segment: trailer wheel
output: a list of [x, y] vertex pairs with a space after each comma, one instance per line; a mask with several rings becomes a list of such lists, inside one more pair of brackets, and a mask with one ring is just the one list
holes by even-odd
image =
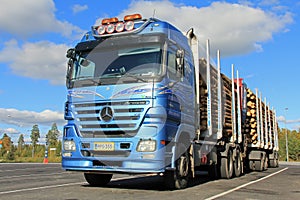
[[252, 171], [255, 169], [255, 164], [253, 160], [250, 160], [249, 163], [249, 170]]
[[277, 157], [275, 160], [275, 167], [278, 168], [279, 166], [279, 161]]
[[235, 159], [234, 168], [234, 173], [236, 177], [239, 177], [241, 175], [242, 167], [242, 160], [241, 155], [238, 149], [236, 155]]
[[276, 159], [270, 159], [269, 161], [269, 165], [271, 168], [275, 168], [276, 166], [275, 162], [276, 164]]
[[88, 173], [84, 173], [84, 176], [87, 182], [92, 186], [104, 186], [108, 184], [112, 178], [113, 175], [111, 174], [98, 174]]
[[263, 160], [256, 160], [254, 161], [255, 165], [255, 171], [263, 171], [263, 168], [264, 164]]
[[[183, 189], [187, 187], [188, 185], [188, 181], [191, 174], [190, 165], [190, 157], [188, 151], [189, 153], [189, 148], [176, 160], [175, 165], [176, 168], [175, 171], [167, 171], [164, 178], [165, 184], [166, 189], [171, 189], [169, 190], [178, 189]], [[183, 144], [180, 144], [180, 146], [177, 151], [178, 152], [182, 152], [182, 149], [186, 149], [185, 148]]]
[[221, 160], [220, 172], [221, 178], [228, 179], [232, 178], [233, 174], [233, 155], [231, 150], [228, 150], [227, 157], [222, 157]]
[[264, 161], [264, 166], [263, 170], [267, 170], [268, 168], [268, 157], [266, 155]]

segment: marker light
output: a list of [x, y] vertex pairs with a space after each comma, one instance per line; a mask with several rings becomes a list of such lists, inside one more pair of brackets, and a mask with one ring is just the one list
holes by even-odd
[[122, 32], [123, 31], [125, 26], [124, 23], [120, 22], [118, 23], [117, 23], [115, 28], [117, 32]]
[[110, 34], [114, 32], [115, 30], [115, 25], [114, 24], [110, 24], [106, 26], [106, 32]]
[[102, 25], [108, 25], [106, 24], [117, 23], [119, 21], [117, 17], [113, 17], [115, 18], [106, 18], [102, 20]]
[[125, 23], [127, 21], [131, 21], [135, 20], [142, 19], [142, 16], [139, 14], [134, 14], [130, 15], [126, 15], [124, 18]]
[[125, 29], [128, 31], [130, 31], [134, 29], [134, 22], [132, 21], [127, 21], [125, 24]]
[[106, 26], [102, 25], [100, 25], [97, 30], [98, 34], [103, 35], [104, 34], [106, 30]]

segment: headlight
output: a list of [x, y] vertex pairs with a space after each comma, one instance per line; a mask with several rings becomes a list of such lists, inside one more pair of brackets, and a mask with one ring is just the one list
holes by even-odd
[[156, 141], [154, 140], [142, 140], [140, 141], [139, 142], [137, 147], [137, 151], [140, 152], [154, 152], [156, 149]]
[[76, 151], [76, 146], [74, 141], [66, 140], [65, 140], [63, 144], [64, 150], [67, 151]]

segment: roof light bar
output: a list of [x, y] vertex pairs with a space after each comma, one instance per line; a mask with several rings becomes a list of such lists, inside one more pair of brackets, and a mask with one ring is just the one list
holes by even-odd
[[123, 22], [120, 22], [116, 24], [115, 28], [117, 32], [122, 32], [124, 30], [125, 26]]
[[[106, 18], [102, 20], [100, 25], [92, 27], [94, 32], [94, 36], [101, 36], [118, 34], [124, 32], [129, 32], [134, 31], [135, 27], [135, 20], [141, 20], [142, 18], [141, 14], [134, 14], [130, 15], [126, 15], [124, 18], [124, 21], [118, 21], [120, 20], [116, 17], [110, 18]], [[148, 20], [144, 22], [142, 26], [137, 29], [140, 29], [147, 25], [149, 22], [149, 20]]]
[[112, 18], [106, 18], [102, 20], [102, 25], [106, 25], [119, 22], [118, 18], [116, 17]]
[[130, 15], [126, 15], [124, 18], [125, 23], [127, 21], [137, 20], [142, 19], [142, 18], [141, 14], [134, 14]]

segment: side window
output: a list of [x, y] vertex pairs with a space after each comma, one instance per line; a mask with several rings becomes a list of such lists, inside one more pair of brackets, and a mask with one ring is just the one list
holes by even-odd
[[173, 80], [178, 80], [181, 78], [177, 76], [179, 75], [178, 74], [176, 68], [176, 53], [173, 51], [168, 51], [168, 77]]
[[76, 73], [72, 76], [75, 77], [79, 78], [90, 77], [94, 77], [95, 65], [95, 63], [87, 59], [82, 57], [78, 57], [78, 62], [76, 62], [76, 71], [73, 72]]
[[189, 63], [186, 59], [185, 62], [184, 73], [184, 77], [191, 86], [193, 83], [193, 79], [191, 66], [190, 61]]

